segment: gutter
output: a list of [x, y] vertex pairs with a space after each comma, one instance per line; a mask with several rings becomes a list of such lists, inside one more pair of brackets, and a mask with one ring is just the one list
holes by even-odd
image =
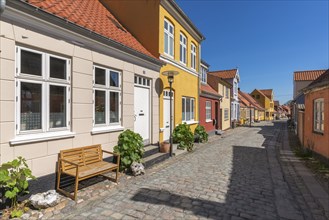
[[[149, 56], [129, 47], [118, 42], [112, 39], [99, 34], [95, 32], [58, 16], [45, 11], [30, 4], [22, 0], [8, 0], [8, 6], [20, 11], [36, 17], [43, 20], [50, 22], [55, 25], [62, 27], [67, 30], [76, 33], [107, 45], [129, 54], [140, 58], [148, 61], [156, 65], [161, 66], [165, 65], [164, 62], [156, 58]], [[6, 0], [0, 0], [2, 2], [6, 2]]]
[[6, 6], [6, 0], [0, 0], [0, 13], [1, 15], [4, 11]]

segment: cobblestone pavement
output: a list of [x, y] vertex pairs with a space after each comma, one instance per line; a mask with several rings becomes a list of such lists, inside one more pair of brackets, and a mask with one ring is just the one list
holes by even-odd
[[[178, 156], [148, 170], [146, 175], [126, 180], [108, 190], [104, 189], [95, 193], [95, 197], [52, 213], [51, 218], [58, 219], [189, 219], [262, 219], [326, 219], [324, 210], [319, 202], [314, 198], [293, 167], [289, 167], [289, 162], [283, 162], [278, 155], [285, 142], [284, 122], [273, 123], [269, 122], [263, 122], [251, 127], [240, 127], [226, 133], [223, 138], [217, 136], [212, 138], [211, 142], [200, 146], [193, 152]], [[79, 192], [78, 196], [83, 196], [83, 192]]]

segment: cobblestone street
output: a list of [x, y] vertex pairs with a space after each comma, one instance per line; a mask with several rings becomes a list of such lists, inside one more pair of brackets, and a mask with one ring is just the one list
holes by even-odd
[[284, 121], [274, 122], [264, 122], [256, 124], [252, 127], [240, 127], [226, 133], [223, 138], [219, 136], [213, 137], [208, 144], [201, 145], [192, 153], [187, 153], [166, 161], [148, 170], [146, 175], [130, 179], [109, 190], [98, 194], [97, 199], [88, 200], [63, 210], [51, 218], [80, 219], [167, 219], [201, 219], [205, 218], [220, 219], [326, 219], [327, 210], [325, 201], [328, 195], [324, 193], [320, 199], [304, 184], [305, 179], [299, 175], [298, 166], [292, 166], [290, 151], [285, 146], [287, 142], [286, 125]]

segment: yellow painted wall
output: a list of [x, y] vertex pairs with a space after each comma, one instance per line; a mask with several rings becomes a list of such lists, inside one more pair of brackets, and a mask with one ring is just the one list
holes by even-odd
[[[199, 83], [198, 76], [193, 74], [186, 71], [182, 68], [175, 66], [171, 64], [167, 64], [167, 65], [161, 68], [161, 72], [171, 70], [178, 71], [179, 75], [175, 76], [173, 85], [174, 95], [174, 125], [182, 124], [182, 97], [190, 97], [195, 99], [194, 119], [195, 121], [199, 121], [198, 115], [199, 115], [198, 85]], [[174, 62], [180, 63], [180, 40], [179, 42], [181, 32], [186, 36], [187, 40], [187, 62], [186, 67], [191, 70], [191, 65], [190, 52], [191, 42], [193, 42], [197, 49], [196, 60], [196, 71], [199, 72], [199, 45], [195, 39], [193, 39], [191, 35], [160, 5], [159, 34], [159, 53], [164, 55], [164, 20], [166, 19], [171, 22], [174, 27]], [[160, 98], [160, 128], [164, 127], [163, 120], [163, 93], [161, 93]], [[167, 78], [160, 73], [160, 77], [163, 83], [163, 89], [169, 89], [169, 84]], [[197, 123], [195, 123], [190, 125], [192, 132], [197, 127]], [[163, 135], [164, 134], [160, 133], [160, 142], [163, 141]]]
[[[264, 114], [265, 121], [266, 120], [273, 120], [272, 113], [273, 115], [274, 109], [275, 108], [271, 108], [270, 102], [271, 103], [273, 104], [272, 106], [274, 107], [274, 101], [269, 99], [269, 98], [266, 97], [261, 94], [256, 90], [254, 90], [251, 94], [252, 96], [253, 94], [255, 98], [254, 99], [263, 107], [264, 107], [266, 112], [268, 112], [269, 116], [270, 117], [266, 117], [266, 114]], [[259, 95], [260, 97], [258, 100], [256, 97], [256, 95]]]
[[191, 69], [191, 45], [192, 41], [193, 43], [196, 47], [196, 70], [198, 73], [199, 69], [199, 64], [200, 60], [198, 59], [199, 57], [199, 45], [197, 41], [175, 20], [173, 16], [172, 16], [161, 6], [160, 5], [159, 34], [159, 52], [160, 54], [164, 54], [164, 20], [165, 18], [173, 24], [174, 28], [174, 43], [174, 60], [179, 63], [180, 61], [180, 34], [181, 32], [186, 36], [187, 40], [187, 67]]
[[[230, 122], [231, 106], [230, 96], [231, 89], [228, 89], [228, 97], [227, 99], [225, 94], [226, 90], [226, 86], [220, 83], [218, 83], [218, 93], [223, 96], [222, 101], [220, 103], [220, 107], [222, 110], [222, 130], [225, 130], [230, 128], [231, 126]], [[229, 109], [229, 115], [228, 120], [225, 120], [224, 117], [224, 109], [227, 109], [225, 108]]]
[[127, 1], [101, 0], [103, 3], [119, 21], [130, 33], [140, 41], [145, 48], [155, 56], [159, 58], [159, 41], [158, 43], [159, 35], [159, 10], [160, 0], [149, 0]]

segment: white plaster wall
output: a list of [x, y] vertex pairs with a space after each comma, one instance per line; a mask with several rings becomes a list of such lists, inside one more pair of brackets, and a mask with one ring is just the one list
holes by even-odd
[[[34, 175], [41, 176], [54, 173], [56, 169], [57, 155], [60, 150], [89, 145], [94, 144], [102, 144], [103, 148], [107, 150], [112, 150], [117, 143], [117, 139], [121, 131], [98, 134], [90, 134], [93, 127], [93, 87], [92, 83], [93, 75], [93, 64], [98, 64], [107, 67], [116, 69], [122, 72], [122, 126], [126, 129], [134, 129], [133, 111], [134, 103], [134, 96], [133, 91], [135, 74], [146, 76], [152, 80], [152, 110], [151, 143], [157, 143], [159, 140], [159, 99], [155, 89], [155, 81], [160, 76], [158, 72], [139, 66], [90, 50], [25, 29], [2, 21], [0, 21], [1, 32], [0, 39], [0, 136], [0, 164], [12, 160], [18, 156], [22, 156], [26, 158]], [[34, 143], [28, 143], [14, 146], [10, 145], [10, 140], [15, 139], [15, 46], [17, 45], [70, 58], [72, 63], [71, 68], [71, 131], [75, 133], [74, 137], [54, 140], [50, 140]]]

